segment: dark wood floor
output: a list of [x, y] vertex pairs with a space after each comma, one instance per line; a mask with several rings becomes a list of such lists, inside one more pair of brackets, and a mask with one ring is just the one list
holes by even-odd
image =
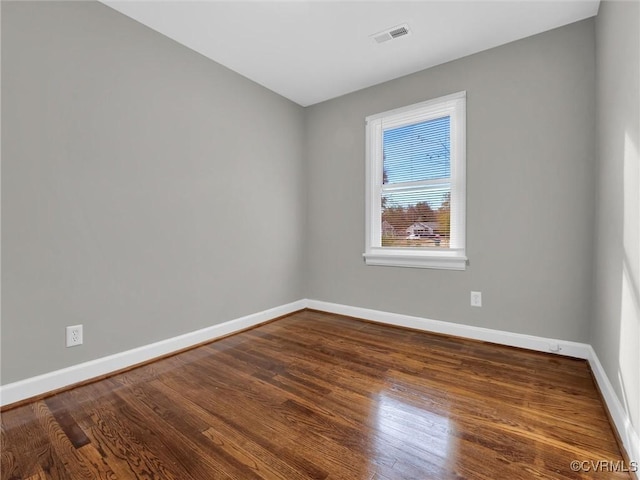
[[623, 461], [586, 363], [578, 360], [378, 325], [318, 312], [304, 311], [217, 342], [81, 387], [2, 413], [2, 479], [256, 479], [433, 479], [630, 478], [624, 473], [573, 472], [571, 461]]

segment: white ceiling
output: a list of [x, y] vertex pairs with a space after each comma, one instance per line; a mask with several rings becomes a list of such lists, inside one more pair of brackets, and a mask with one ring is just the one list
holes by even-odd
[[[313, 104], [471, 54], [596, 15], [600, 0], [508, 0], [496, 1], [474, 0], [354, 1], [300, 0], [278, 1], [200, 1], [132, 0], [124, 1], [102, 0], [105, 4], [283, 96], [303, 106]], [[412, 34], [379, 44], [369, 36], [404, 22], [409, 25]]]

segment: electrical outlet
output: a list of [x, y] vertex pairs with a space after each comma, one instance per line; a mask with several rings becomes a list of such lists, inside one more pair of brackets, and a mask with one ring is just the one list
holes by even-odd
[[83, 344], [83, 325], [76, 325], [74, 326], [66, 326], [66, 347], [71, 347]]
[[482, 293], [480, 292], [475, 291], [471, 291], [470, 298], [470, 302], [471, 306], [477, 307], [481, 307], [482, 305]]

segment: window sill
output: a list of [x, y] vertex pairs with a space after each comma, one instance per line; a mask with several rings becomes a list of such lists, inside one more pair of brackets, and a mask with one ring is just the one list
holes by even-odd
[[366, 265], [405, 267], [414, 268], [425, 268], [466, 271], [467, 257], [460, 252], [400, 252], [396, 250], [394, 251], [380, 251], [363, 253]]

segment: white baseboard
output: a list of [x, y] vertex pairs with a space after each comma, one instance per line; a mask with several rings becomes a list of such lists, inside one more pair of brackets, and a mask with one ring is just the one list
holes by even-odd
[[638, 434], [631, 423], [629, 416], [619, 399], [594, 349], [590, 345], [590, 353], [589, 362], [597, 383], [613, 420], [616, 428], [631, 461], [640, 462], [640, 438]]
[[231, 334], [273, 319], [306, 308], [306, 300], [300, 300], [291, 303], [235, 319], [171, 338], [133, 349], [111, 355], [19, 381], [0, 386], [0, 406], [7, 405], [82, 382], [123, 369], [202, 343]]
[[360, 318], [367, 320], [414, 329], [444, 334], [533, 350], [564, 355], [577, 358], [586, 359], [590, 357], [590, 345], [587, 344], [515, 333], [424, 318], [325, 302], [314, 300], [307, 300], [307, 308]]
[[596, 380], [623, 444], [631, 461], [640, 462], [640, 443], [638, 434], [631, 423], [629, 415], [623, 407], [607, 375], [591, 345], [587, 344], [508, 332], [411, 316], [326, 302], [314, 300], [306, 300], [307, 308], [364, 319], [375, 322], [489, 342], [504, 345], [523, 348], [531, 350], [564, 355], [588, 360]]

